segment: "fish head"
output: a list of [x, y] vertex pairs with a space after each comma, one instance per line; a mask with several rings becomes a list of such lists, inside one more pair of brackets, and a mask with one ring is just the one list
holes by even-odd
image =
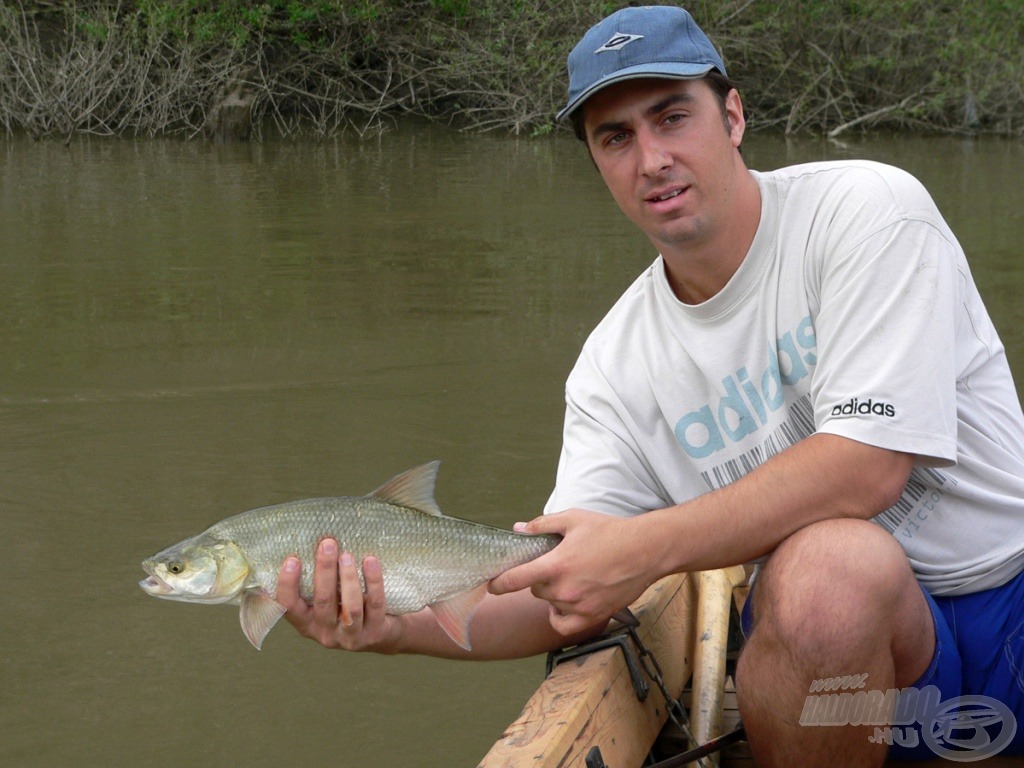
[[232, 541], [217, 541], [204, 535], [169, 547], [143, 562], [142, 566], [149, 577], [140, 581], [141, 588], [149, 594], [164, 599], [203, 603], [223, 603], [236, 600], [247, 586], [251, 570], [248, 562], [240, 548]]

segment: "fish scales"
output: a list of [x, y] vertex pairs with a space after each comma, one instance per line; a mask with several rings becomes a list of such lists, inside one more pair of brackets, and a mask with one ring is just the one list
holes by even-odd
[[206, 533], [216, 539], [236, 541], [254, 569], [254, 578], [271, 595], [275, 595], [281, 565], [288, 556], [298, 554], [304, 564], [299, 593], [309, 601], [312, 597], [312, 559], [319, 541], [327, 537], [336, 539], [341, 551], [351, 552], [358, 564], [368, 555], [375, 555], [381, 562], [388, 613], [409, 613], [464, 591], [510, 567], [532, 560], [550, 550], [554, 543], [547, 537], [526, 537], [466, 520], [429, 515], [367, 497], [335, 497], [304, 500], [255, 509], [229, 518], [211, 527]]
[[[253, 509], [222, 520], [200, 534], [173, 545], [142, 562], [149, 577], [139, 583], [148, 594], [165, 599], [203, 603], [238, 603], [243, 632], [256, 648], [286, 609], [275, 601], [280, 569], [286, 558], [297, 554], [303, 562], [299, 592], [306, 601], [312, 600], [315, 551], [322, 538], [335, 538], [341, 550], [351, 553], [360, 567], [365, 556], [375, 555], [381, 564], [387, 613], [402, 614], [429, 607], [446, 633], [459, 645], [469, 650], [469, 622], [486, 593], [486, 582], [503, 571], [543, 555], [558, 544], [559, 536], [528, 536], [441, 514], [433, 498], [438, 462], [431, 462], [396, 476], [367, 496], [314, 498]], [[359, 581], [366, 586], [359, 566]]]

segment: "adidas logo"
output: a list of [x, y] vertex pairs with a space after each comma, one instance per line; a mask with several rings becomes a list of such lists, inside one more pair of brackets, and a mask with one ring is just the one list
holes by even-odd
[[863, 400], [854, 397], [847, 402], [834, 406], [831, 412], [831, 416], [851, 416], [874, 415], [889, 418], [895, 417], [895, 410], [893, 405], [879, 401], [875, 401], [871, 399]]

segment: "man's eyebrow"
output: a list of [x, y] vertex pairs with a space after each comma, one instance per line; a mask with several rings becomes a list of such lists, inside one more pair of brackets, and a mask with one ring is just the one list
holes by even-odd
[[[652, 117], [669, 108], [681, 103], [691, 103], [697, 100], [691, 93], [673, 93], [653, 104], [644, 110], [644, 116]], [[629, 124], [625, 121], [608, 121], [599, 124], [592, 129], [592, 135], [596, 136], [608, 133], [617, 133], [626, 129]]]
[[697, 100], [690, 92], [684, 92], [682, 93], [675, 93], [671, 94], [664, 99], [650, 106], [645, 112], [645, 116], [651, 117], [667, 109], [680, 103], [691, 103]]
[[600, 124], [594, 127], [591, 133], [594, 137], [609, 133], [617, 133], [625, 129], [627, 125], [627, 123], [623, 121], [616, 122], [609, 121]]

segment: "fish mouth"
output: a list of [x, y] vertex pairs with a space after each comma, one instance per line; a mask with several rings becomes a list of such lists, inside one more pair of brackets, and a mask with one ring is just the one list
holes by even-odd
[[144, 591], [153, 596], [164, 596], [172, 593], [173, 589], [165, 582], [156, 575], [152, 564], [145, 561], [142, 565], [144, 569], [149, 575], [146, 579], [140, 580], [139, 585]]

